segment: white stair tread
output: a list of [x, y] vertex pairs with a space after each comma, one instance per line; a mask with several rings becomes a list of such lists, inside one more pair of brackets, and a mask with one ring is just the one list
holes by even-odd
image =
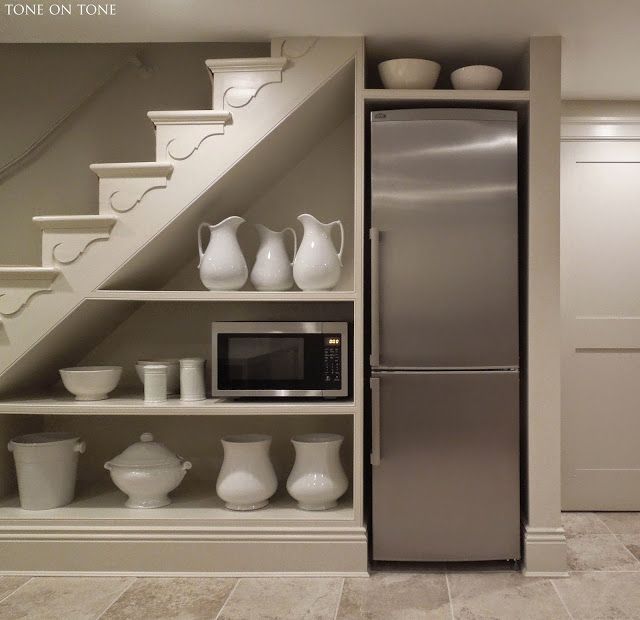
[[147, 113], [148, 118], [155, 124], [225, 124], [229, 122], [231, 118], [231, 113], [223, 110], [212, 110], [189, 110], [167, 111], [151, 111]]
[[212, 73], [248, 71], [282, 70], [285, 66], [287, 62], [287, 58], [283, 57], [266, 57], [262, 58], [235, 58], [213, 59], [205, 61], [207, 67]]
[[5, 265], [0, 267], [0, 280], [4, 281], [11, 280], [45, 280], [49, 279], [53, 280], [60, 273], [59, 269], [50, 267], [24, 266], [13, 266]]
[[173, 165], [167, 162], [134, 162], [130, 163], [98, 163], [90, 165], [90, 169], [100, 178], [144, 177], [168, 177], [173, 169]]
[[33, 222], [43, 230], [60, 230], [77, 229], [110, 230], [116, 222], [118, 217], [109, 215], [70, 215], [68, 216], [38, 216], [32, 218]]

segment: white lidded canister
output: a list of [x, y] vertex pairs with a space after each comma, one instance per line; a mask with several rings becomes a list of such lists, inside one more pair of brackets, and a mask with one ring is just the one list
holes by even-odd
[[16, 466], [21, 508], [28, 510], [44, 510], [60, 507], [68, 504], [74, 499], [77, 470], [78, 455], [85, 452], [86, 445], [76, 434], [63, 432], [46, 432], [19, 436], [11, 440], [8, 445], [9, 451], [13, 453]]
[[180, 360], [180, 392], [182, 401], [200, 401], [206, 399], [204, 371], [204, 358], [184, 358]]
[[168, 366], [164, 364], [150, 364], [143, 367], [142, 371], [144, 380], [144, 399], [145, 403], [162, 403], [167, 401], [168, 389], [167, 374], [168, 376]]

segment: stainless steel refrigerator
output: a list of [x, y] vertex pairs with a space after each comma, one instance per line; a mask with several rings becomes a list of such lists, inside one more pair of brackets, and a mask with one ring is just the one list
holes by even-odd
[[520, 558], [518, 241], [517, 114], [511, 111], [463, 109], [414, 109], [371, 112], [371, 296], [372, 555], [374, 560], [436, 561], [516, 559]]

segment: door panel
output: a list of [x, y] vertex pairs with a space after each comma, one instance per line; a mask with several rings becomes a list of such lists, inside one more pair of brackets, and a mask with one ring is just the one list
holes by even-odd
[[640, 510], [640, 414], [640, 200], [640, 142], [587, 142], [562, 143], [561, 255], [563, 338], [562, 396], [562, 505], [564, 510]]
[[518, 363], [517, 135], [515, 122], [466, 120], [399, 121], [372, 123], [372, 226], [379, 230], [379, 318], [380, 366], [404, 368], [516, 367]]
[[373, 559], [378, 560], [419, 560], [428, 561], [512, 559], [520, 556], [518, 374], [509, 372], [453, 372], [399, 373], [375, 373], [374, 380], [379, 380], [380, 412], [380, 462], [372, 468], [373, 534]]

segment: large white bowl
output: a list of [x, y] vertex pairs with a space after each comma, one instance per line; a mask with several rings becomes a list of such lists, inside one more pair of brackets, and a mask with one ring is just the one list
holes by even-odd
[[94, 401], [108, 399], [108, 394], [116, 388], [121, 377], [122, 371], [122, 367], [118, 366], [88, 366], [86, 367], [77, 367], [61, 369], [60, 373], [63, 384], [68, 391], [75, 395], [77, 401]]
[[171, 358], [169, 359], [145, 360], [139, 360], [136, 364], [136, 371], [140, 380], [144, 385], [144, 366], [160, 364], [167, 366], [167, 390], [168, 394], [178, 394], [180, 383], [180, 373], [179, 360]]
[[413, 58], [400, 58], [385, 61], [378, 64], [378, 69], [380, 77], [385, 88], [390, 89], [430, 89], [434, 88], [438, 79], [441, 67], [438, 63], [429, 60]]
[[495, 67], [486, 65], [472, 65], [457, 69], [451, 73], [451, 81], [454, 88], [464, 90], [494, 90], [498, 89], [502, 80], [503, 74], [501, 70]]

